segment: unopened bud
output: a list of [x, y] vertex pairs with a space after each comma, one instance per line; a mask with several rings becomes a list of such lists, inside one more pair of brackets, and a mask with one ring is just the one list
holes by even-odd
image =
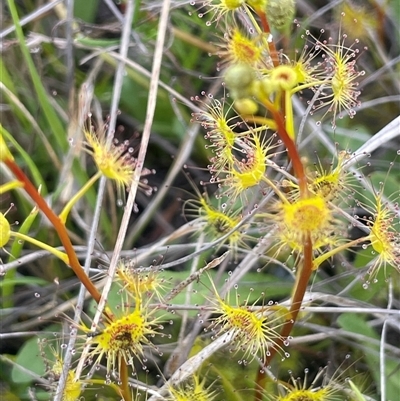
[[295, 13], [295, 0], [276, 0], [274, 1], [268, 1], [266, 7], [266, 11], [268, 20], [271, 26], [279, 31], [282, 31], [293, 22], [294, 17]]
[[224, 80], [226, 85], [234, 98], [243, 98], [247, 97], [251, 95], [252, 85], [255, 78], [255, 74], [253, 69], [249, 65], [243, 64], [236, 64], [229, 67], [226, 71], [224, 76]]
[[8, 242], [10, 238], [11, 232], [10, 225], [4, 214], [0, 213], [0, 247], [4, 247]]
[[235, 100], [234, 105], [235, 109], [241, 114], [244, 115], [254, 115], [257, 113], [258, 109], [258, 105], [253, 99], [249, 98], [242, 98], [244, 99], [239, 99]]

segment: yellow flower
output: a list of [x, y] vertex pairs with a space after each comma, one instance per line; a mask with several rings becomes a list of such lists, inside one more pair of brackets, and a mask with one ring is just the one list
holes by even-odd
[[240, 195], [245, 195], [246, 190], [260, 184], [261, 182], [266, 180], [265, 174], [269, 152], [274, 148], [270, 144], [274, 137], [273, 135], [269, 140], [263, 141], [260, 136], [253, 132], [249, 138], [244, 139], [242, 149], [245, 156], [242, 160], [234, 159], [232, 164], [226, 166], [226, 178], [217, 181], [227, 187], [223, 195], [233, 199], [235, 199]]
[[[333, 379], [326, 382], [326, 369], [321, 369], [309, 387], [307, 387], [307, 380], [308, 368], [305, 372], [304, 380], [296, 379], [291, 374], [289, 383], [279, 381], [279, 386], [284, 394], [285, 395], [272, 396], [273, 401], [339, 401], [343, 400], [343, 396], [339, 391]], [[322, 380], [324, 382], [317, 386], [316, 383], [320, 380], [323, 375]]]
[[315, 196], [304, 199], [300, 199], [292, 203], [282, 204], [282, 210], [283, 222], [288, 228], [288, 230], [298, 231], [301, 238], [305, 238], [308, 234], [317, 233], [323, 228], [324, 228], [329, 220], [330, 212], [323, 198], [319, 196]]
[[244, 33], [236, 26], [225, 35], [226, 44], [222, 46], [224, 50], [217, 52], [218, 56], [222, 58], [223, 64], [227, 63], [232, 64], [238, 64], [243, 63], [248, 64], [254, 67], [262, 67], [265, 63], [264, 59], [268, 59], [268, 45], [263, 42], [267, 40], [261, 35], [250, 37]]
[[343, 198], [350, 188], [352, 177], [345, 168], [345, 164], [351, 156], [349, 152], [345, 151], [338, 152], [336, 164], [335, 166], [333, 161], [328, 170], [324, 168], [319, 160], [319, 165], [316, 166], [316, 170], [310, 180], [311, 181], [309, 188], [313, 193], [322, 197], [327, 201], [332, 201]]
[[218, 23], [221, 18], [225, 16], [229, 13], [233, 12], [241, 7], [245, 2], [245, 0], [205, 0], [201, 2], [201, 7], [199, 8], [200, 12], [198, 13], [198, 17], [201, 18], [210, 13], [212, 15], [209, 19], [206, 24], [210, 25], [216, 21]]
[[11, 227], [8, 221], [2, 212], [1, 214], [0, 212], [0, 248], [2, 248], [7, 244], [10, 239], [11, 235]]
[[164, 279], [160, 277], [160, 273], [158, 271], [148, 272], [141, 272], [131, 266], [129, 262], [127, 263], [122, 261], [118, 263], [116, 274], [118, 278], [122, 283], [124, 289], [128, 290], [129, 295], [135, 298], [144, 295], [151, 297], [155, 294], [159, 300], [163, 299], [161, 293], [164, 288]]
[[191, 379], [182, 385], [178, 386], [179, 387], [169, 386], [170, 396], [165, 399], [171, 401], [212, 401], [218, 393], [214, 390], [215, 391], [210, 391], [210, 387], [208, 388], [205, 387], [205, 378], [201, 382], [197, 375], [193, 375]]
[[387, 266], [393, 266], [400, 273], [400, 222], [396, 212], [390, 209], [388, 204], [386, 204], [382, 198], [383, 195], [382, 190], [374, 194], [374, 204], [370, 206], [359, 204], [372, 214], [372, 219], [364, 219], [366, 224], [370, 227], [370, 233], [365, 240], [369, 240], [373, 250], [373, 253], [377, 255], [374, 261], [368, 271], [370, 278], [374, 279], [378, 272], [382, 267], [386, 270]]
[[[227, 301], [221, 298], [212, 281], [211, 281], [214, 291], [215, 298], [211, 300], [215, 307], [213, 313], [220, 314], [214, 321], [212, 326], [220, 333], [230, 332], [232, 336], [232, 345], [231, 350], [236, 353], [240, 350], [243, 352], [243, 362], [250, 362], [257, 357], [262, 361], [268, 356], [270, 347], [276, 346], [276, 342], [280, 337], [279, 333], [275, 330], [284, 322], [284, 315], [288, 313], [286, 308], [273, 306], [267, 306], [263, 307], [258, 310], [254, 310], [253, 306], [248, 305], [250, 294], [242, 306], [237, 292], [235, 306], [232, 306], [229, 301], [229, 293]], [[284, 356], [288, 356], [287, 352]], [[280, 351], [284, 352], [282, 348]]]
[[236, 228], [229, 236], [226, 241], [228, 241], [231, 249], [235, 252], [239, 245], [244, 246], [243, 238], [245, 234], [243, 233], [244, 227], [238, 227], [242, 219], [240, 212], [240, 209], [232, 210], [233, 211], [227, 210], [227, 205], [223, 209], [221, 205], [217, 206], [213, 206], [206, 192], [202, 195], [198, 192], [198, 199], [191, 199], [185, 202], [184, 211], [188, 213], [188, 216], [197, 217], [204, 225], [202, 228], [208, 239], [214, 241]]
[[271, 83], [274, 89], [286, 91], [292, 90], [299, 82], [298, 79], [298, 75], [296, 71], [292, 66], [286, 65], [280, 65], [271, 70], [269, 78]]
[[98, 332], [93, 333], [89, 332], [93, 346], [91, 353], [92, 357], [95, 357], [95, 363], [100, 363], [103, 356], [107, 356], [107, 371], [109, 372], [117, 368], [121, 361], [129, 365], [133, 364], [135, 358], [141, 360], [143, 353], [143, 346], [146, 345], [155, 348], [154, 344], [147, 338], [158, 334], [157, 330], [154, 328], [160, 318], [155, 317], [151, 318], [152, 312], [147, 310], [140, 297], [136, 297], [136, 304], [133, 311], [123, 301], [121, 311], [121, 316], [112, 321], [104, 323], [104, 328], [100, 327]]
[[323, 197], [319, 195], [313, 195], [304, 199], [295, 199], [291, 201], [280, 202], [275, 206], [278, 214], [269, 216], [277, 222], [277, 233], [279, 245], [278, 254], [282, 248], [286, 246], [293, 250], [301, 252], [308, 237], [311, 239], [314, 251], [321, 252], [321, 248], [334, 246], [338, 240], [338, 222], [334, 217], [331, 209]]
[[118, 144], [114, 142], [108, 146], [105, 136], [105, 129], [101, 129], [97, 135], [92, 125], [89, 130], [85, 131], [85, 137], [87, 142], [91, 149], [90, 153], [91, 153], [98, 168], [104, 176], [116, 182], [118, 187], [119, 188], [130, 187], [133, 178], [133, 174], [136, 167], [136, 160], [131, 155], [128, 147], [124, 144]]
[[357, 41], [348, 48], [343, 44], [348, 35], [342, 35], [343, 42], [335, 45], [330, 45], [318, 43], [326, 54], [326, 66], [328, 73], [330, 70], [330, 79], [327, 85], [331, 92], [324, 94], [319, 98], [320, 104], [317, 109], [329, 104], [328, 112], [333, 112], [333, 125], [335, 125], [335, 119], [338, 113], [340, 118], [345, 109], [351, 118], [355, 115], [355, 107], [359, 106], [358, 97], [361, 91], [357, 90], [359, 78], [364, 75], [364, 71], [359, 71], [356, 66], [356, 58], [359, 53], [358, 49], [353, 48], [354, 44], [358, 43]]

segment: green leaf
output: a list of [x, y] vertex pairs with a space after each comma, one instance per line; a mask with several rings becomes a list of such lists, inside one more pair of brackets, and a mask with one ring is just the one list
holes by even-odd
[[15, 28], [16, 35], [19, 41], [21, 51], [24, 59], [29, 71], [37, 96], [37, 99], [42, 110], [54, 135], [55, 135], [58, 145], [62, 149], [66, 149], [68, 145], [65, 133], [65, 130], [50, 101], [50, 97], [46, 91], [41, 78], [36, 68], [26, 43], [25, 42], [25, 38], [20, 23], [18, 14], [14, 0], [8, 0], [8, 4], [10, 12]]
[[0, 288], [4, 288], [10, 285], [16, 286], [14, 285], [39, 285], [43, 286], [49, 283], [45, 280], [37, 277], [29, 276], [25, 276], [27, 277], [18, 277], [14, 279], [7, 279], [0, 281]]
[[373, 338], [378, 340], [379, 338], [376, 332], [370, 326], [366, 321], [365, 315], [359, 315], [352, 313], [344, 313], [338, 317], [337, 321], [340, 326], [347, 331], [354, 333], [361, 334], [365, 336]]
[[94, 23], [95, 21], [96, 14], [99, 6], [100, 1], [98, 0], [86, 0], [84, 1], [76, 1], [72, 4], [74, 4], [74, 16], [86, 22], [90, 23]]

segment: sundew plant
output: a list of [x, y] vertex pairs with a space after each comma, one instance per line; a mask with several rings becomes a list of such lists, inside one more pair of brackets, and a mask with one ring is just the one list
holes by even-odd
[[7, 1], [2, 5], [0, 77], [1, 100], [0, 151], [0, 297], [1, 309], [0, 398], [6, 400], [245, 401], [397, 401], [400, 393], [400, 163], [400, 27], [400, 9], [396, 2], [333, 0], [327, 2], [282, 0], [120, 1], [104, 0], [36, 2]]

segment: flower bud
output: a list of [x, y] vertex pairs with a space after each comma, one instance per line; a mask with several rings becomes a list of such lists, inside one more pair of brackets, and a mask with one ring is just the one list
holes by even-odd
[[285, 91], [293, 89], [298, 83], [298, 77], [296, 71], [290, 66], [285, 65], [281, 65], [274, 68], [271, 72], [270, 76], [270, 80], [274, 83], [275, 87]]
[[224, 77], [225, 83], [234, 98], [243, 98], [248, 97], [251, 93], [252, 88], [252, 84], [255, 78], [255, 74], [253, 69], [249, 66], [245, 64], [236, 64], [229, 67], [226, 71]]
[[234, 105], [235, 109], [241, 114], [246, 115], [254, 115], [257, 113], [258, 109], [258, 105], [253, 99], [249, 98], [241, 98], [243, 99], [239, 99], [235, 100]]
[[279, 31], [284, 31], [286, 27], [290, 25], [293, 21], [294, 16], [295, 12], [295, 0], [277, 0], [275, 1], [268, 1], [266, 7], [266, 12], [268, 20], [271, 26]]
[[8, 242], [10, 238], [11, 232], [10, 225], [4, 214], [0, 213], [0, 247], [4, 247]]
[[271, 78], [269, 77], [265, 77], [260, 81], [259, 86], [259, 91], [260, 95], [266, 96], [268, 97], [275, 92], [278, 88], [275, 81], [271, 80]]

